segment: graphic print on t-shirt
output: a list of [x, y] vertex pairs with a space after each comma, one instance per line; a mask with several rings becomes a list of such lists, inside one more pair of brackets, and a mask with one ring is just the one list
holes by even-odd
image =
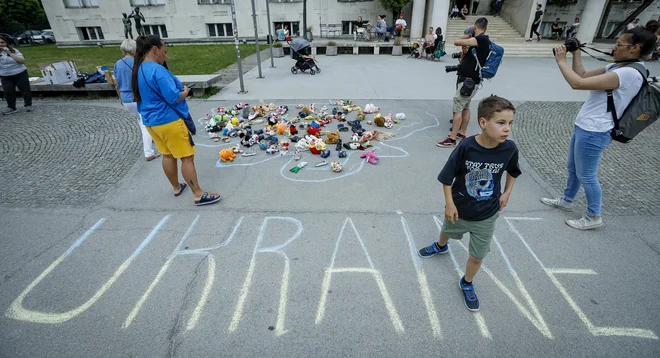
[[494, 172], [496, 174], [500, 172], [504, 166], [504, 163], [485, 163], [466, 161], [466, 166], [469, 171], [465, 176], [465, 185], [467, 193], [472, 197], [479, 201], [489, 200], [493, 195], [495, 186], [495, 182], [493, 176]]

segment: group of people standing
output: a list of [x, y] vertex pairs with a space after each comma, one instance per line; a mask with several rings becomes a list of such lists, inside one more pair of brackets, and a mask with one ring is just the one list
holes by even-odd
[[[192, 136], [195, 132], [195, 127], [186, 101], [191, 89], [185, 86], [163, 65], [167, 57], [167, 45], [157, 35], [139, 36], [136, 40], [130, 39], [124, 40], [119, 48], [125, 56], [116, 62], [114, 69], [121, 100], [126, 110], [135, 117], [142, 132], [144, 154], [147, 161], [151, 161], [161, 156], [163, 170], [171, 186], [175, 197], [179, 197], [190, 186], [195, 205], [209, 205], [221, 200], [220, 194], [205, 192], [200, 187], [194, 162], [195, 146]], [[181, 160], [181, 173], [185, 182], [180, 183], [178, 173], [178, 160]], [[152, 140], [156, 144], [159, 154], [153, 150]]]

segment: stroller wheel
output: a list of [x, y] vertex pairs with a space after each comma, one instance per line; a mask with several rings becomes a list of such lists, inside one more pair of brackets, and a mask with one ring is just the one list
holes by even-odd
[[296, 74], [298, 71], [296, 67], [291, 67], [291, 72], [294, 74]]
[[311, 75], [315, 75], [316, 72], [312, 69], [310, 69], [310, 73]]
[[315, 68], [317, 73], [321, 73], [321, 69], [320, 68], [316, 66]]

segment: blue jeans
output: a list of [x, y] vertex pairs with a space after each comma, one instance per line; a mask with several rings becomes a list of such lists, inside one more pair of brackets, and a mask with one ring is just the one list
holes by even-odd
[[570, 142], [567, 162], [568, 176], [566, 188], [564, 192], [563, 198], [569, 201], [573, 201], [581, 186], [583, 186], [587, 199], [588, 204], [587, 215], [593, 217], [597, 217], [601, 216], [602, 191], [597, 175], [597, 171], [600, 159], [605, 148], [611, 143], [612, 139], [609, 132], [589, 132], [576, 126]]

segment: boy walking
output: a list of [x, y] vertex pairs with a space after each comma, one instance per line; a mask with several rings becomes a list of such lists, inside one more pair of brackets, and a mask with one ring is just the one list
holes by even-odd
[[[489, 250], [499, 212], [507, 205], [516, 179], [521, 173], [518, 164], [518, 149], [514, 142], [507, 140], [516, 108], [506, 99], [493, 95], [481, 101], [478, 108], [478, 122], [482, 130], [481, 134], [464, 139], [452, 153], [438, 177], [443, 186], [446, 205], [444, 222], [439, 241], [418, 251], [421, 258], [428, 258], [437, 254], [444, 254], [448, 252], [448, 242], [450, 238], [461, 239], [465, 233], [470, 232], [469, 249], [469, 258], [466, 265], [465, 275], [459, 280], [459, 286], [464, 295], [464, 302], [469, 311], [479, 311], [479, 301], [474, 290], [473, 280]], [[505, 188], [502, 193], [501, 183], [504, 170], [507, 172]]]

